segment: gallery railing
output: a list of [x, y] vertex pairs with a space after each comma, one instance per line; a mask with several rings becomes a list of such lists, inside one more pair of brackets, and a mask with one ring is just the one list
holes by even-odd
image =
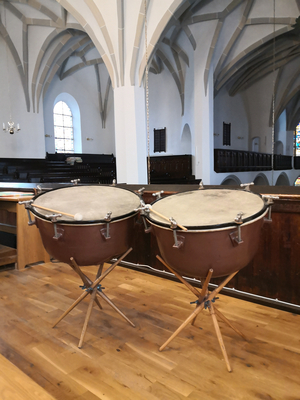
[[300, 156], [295, 156], [294, 159], [294, 169], [300, 169]]
[[[261, 153], [237, 150], [214, 149], [214, 171], [218, 173], [223, 172], [231, 172], [254, 171], [267, 171], [272, 169], [272, 155], [267, 153]], [[292, 156], [280, 155], [274, 155], [274, 161], [273, 166], [274, 170], [281, 170], [292, 169]]]

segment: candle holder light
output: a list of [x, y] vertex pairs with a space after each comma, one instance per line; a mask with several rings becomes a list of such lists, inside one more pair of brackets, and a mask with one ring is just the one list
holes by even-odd
[[20, 131], [21, 129], [19, 123], [15, 126], [15, 123], [10, 119], [9, 123], [8, 121], [8, 126], [5, 125], [5, 123], [3, 123], [3, 131], [9, 132], [10, 134], [14, 134], [16, 130], [17, 131]]

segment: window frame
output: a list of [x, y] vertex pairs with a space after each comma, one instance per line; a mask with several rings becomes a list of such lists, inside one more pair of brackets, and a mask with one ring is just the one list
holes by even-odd
[[[75, 153], [74, 129], [73, 114], [70, 107], [66, 102], [62, 100], [58, 100], [55, 104], [53, 108], [54, 133], [54, 140], [55, 152], [63, 154], [64, 153], [71, 153], [71, 154]], [[57, 120], [56, 116], [62, 116], [62, 125], [57, 124]], [[57, 140], [63, 140], [63, 149], [57, 145]], [[63, 132], [63, 136], [59, 136], [57, 128], [61, 128]], [[61, 112], [57, 112], [57, 108], [61, 102]], [[66, 132], [71, 131], [70, 137], [66, 137]], [[71, 123], [67, 124], [67, 120], [71, 118]], [[67, 143], [72, 145], [70, 146], [66, 146]]]

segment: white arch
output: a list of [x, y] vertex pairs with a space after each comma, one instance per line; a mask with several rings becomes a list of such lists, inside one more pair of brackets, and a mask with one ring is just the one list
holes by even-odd
[[229, 175], [222, 181], [221, 185], [238, 185], [238, 187], [241, 183], [240, 179], [237, 176], [233, 175]]
[[255, 178], [253, 182], [254, 182], [255, 185], [268, 186], [269, 184], [269, 183], [268, 179], [264, 173], [259, 173]]
[[280, 141], [276, 141], [274, 145], [274, 154], [279, 154], [283, 155], [284, 153], [284, 147], [282, 142]]
[[290, 186], [289, 178], [288, 177], [286, 173], [284, 172], [282, 172], [278, 177], [276, 181], [275, 186]]
[[181, 152], [183, 154], [191, 154], [192, 148], [192, 144], [190, 127], [189, 124], [186, 123], [183, 128], [181, 135], [181, 144], [180, 142]]

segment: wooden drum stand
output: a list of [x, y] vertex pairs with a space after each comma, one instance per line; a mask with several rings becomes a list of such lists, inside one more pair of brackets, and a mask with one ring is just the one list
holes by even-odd
[[98, 295], [105, 301], [128, 322], [131, 326], [136, 327], [117, 307], [107, 296], [103, 293], [102, 288], [100, 283], [128, 254], [133, 248], [129, 248], [122, 256], [103, 273], [102, 274], [104, 262], [100, 264], [98, 270], [95, 280], [91, 281], [82, 271], [73, 258], [70, 259], [71, 263], [69, 264], [72, 268], [80, 277], [84, 285], [80, 287], [85, 290], [77, 299], [62, 315], [55, 323], [53, 326], [53, 328], [88, 295], [91, 295], [89, 304], [81, 335], [78, 347], [81, 348], [83, 343], [84, 337], [86, 332], [92, 309], [94, 302], [96, 303], [98, 307], [102, 310], [102, 307], [97, 296]]
[[192, 313], [159, 349], [161, 352], [190, 322], [194, 324], [197, 316], [204, 308], [208, 308], [213, 321], [213, 323], [226, 365], [229, 372], [232, 371], [224, 344], [217, 319], [216, 315], [221, 319], [230, 327], [244, 339], [246, 340], [246, 338], [238, 329], [234, 327], [228, 319], [215, 307], [214, 302], [215, 297], [221, 290], [237, 273], [237, 271], [228, 276], [216, 289], [209, 293], [208, 286], [213, 273], [213, 269], [210, 269], [202, 286], [201, 292], [200, 292], [190, 284], [179, 274], [168, 265], [161, 257], [157, 255], [158, 260], [172, 272], [197, 298], [195, 310]]

